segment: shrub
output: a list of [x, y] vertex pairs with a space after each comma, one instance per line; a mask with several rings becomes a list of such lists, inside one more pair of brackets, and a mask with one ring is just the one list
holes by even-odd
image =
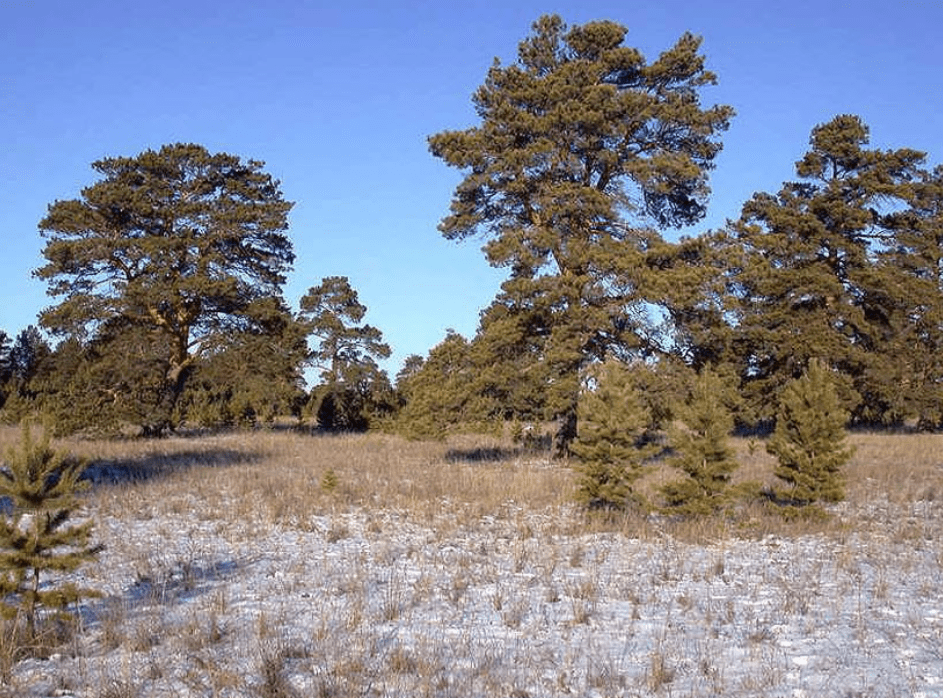
[[652, 416], [632, 386], [630, 372], [618, 361], [611, 359], [595, 368], [580, 395], [577, 408], [578, 422], [577, 438], [571, 445], [571, 452], [579, 460], [575, 468], [578, 474], [578, 501], [593, 507], [626, 508], [630, 505], [645, 506], [645, 499], [633, 489], [634, 482], [643, 474], [646, 460], [654, 456], [659, 448], [647, 438]]
[[34, 440], [28, 422], [24, 422], [20, 442], [8, 449], [0, 473], [0, 497], [7, 498], [5, 513], [0, 518], [0, 613], [9, 618], [24, 617], [28, 637], [36, 637], [36, 612], [39, 606], [60, 610], [84, 597], [95, 595], [94, 591], [78, 588], [72, 583], [41, 587], [40, 580], [42, 576], [72, 572], [82, 564], [94, 559], [102, 547], [90, 543], [93, 521], [69, 525], [78, 505], [77, 494], [88, 484], [79, 480], [86, 463], [58, 453], [50, 445], [49, 431], [45, 430], [41, 439]]
[[795, 504], [810, 504], [818, 501], [835, 502], [844, 498], [844, 485], [841, 467], [851, 458], [852, 450], [845, 445], [848, 414], [840, 405], [834, 376], [822, 362], [813, 359], [803, 375], [787, 384], [781, 394], [774, 433], [767, 446], [767, 451], [779, 460], [773, 474], [791, 487], [781, 496]]

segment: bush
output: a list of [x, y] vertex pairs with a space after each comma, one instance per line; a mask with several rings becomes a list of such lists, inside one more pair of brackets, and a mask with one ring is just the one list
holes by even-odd
[[841, 470], [853, 453], [845, 444], [848, 413], [840, 406], [834, 374], [821, 362], [813, 359], [803, 375], [787, 384], [780, 398], [774, 434], [767, 446], [767, 451], [779, 460], [773, 474], [791, 487], [779, 495], [793, 504], [805, 505], [820, 501], [835, 502], [844, 499], [844, 481]]
[[29, 637], [36, 637], [36, 614], [39, 607], [61, 610], [84, 597], [96, 595], [92, 590], [80, 589], [72, 583], [40, 587], [40, 578], [48, 575], [69, 573], [95, 558], [102, 547], [91, 544], [93, 521], [68, 525], [78, 506], [77, 494], [88, 485], [79, 480], [86, 464], [51, 449], [49, 433], [45, 429], [41, 440], [34, 440], [28, 422], [24, 422], [19, 444], [8, 449], [0, 473], [0, 497], [9, 498], [6, 511], [0, 518], [0, 613], [8, 618], [23, 617]]
[[596, 368], [590, 376], [589, 384], [581, 391], [578, 403], [577, 437], [571, 445], [571, 452], [579, 461], [575, 468], [578, 474], [578, 501], [590, 506], [624, 509], [632, 505], [645, 507], [645, 499], [632, 486], [644, 472], [645, 462], [657, 452], [659, 447], [648, 439], [652, 416], [631, 383], [631, 375], [623, 364], [610, 359]]

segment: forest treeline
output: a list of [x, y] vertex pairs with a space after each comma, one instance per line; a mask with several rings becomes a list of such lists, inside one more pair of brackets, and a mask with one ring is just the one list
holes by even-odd
[[[41, 414], [60, 432], [137, 430], [153, 436], [188, 425], [216, 426], [265, 422], [290, 414], [329, 429], [387, 428], [420, 438], [511, 423], [555, 424], [557, 446], [565, 452], [577, 436], [581, 402], [605, 363], [617, 362], [653, 425], [667, 425], [692, 403], [705, 371], [726, 387], [732, 419], [742, 427], [773, 426], [784, 389], [814, 366], [832, 382], [846, 423], [938, 429], [943, 423], [943, 169], [930, 166], [920, 150], [872, 148], [868, 126], [855, 115], [840, 115], [811, 128], [808, 150], [778, 192], [757, 192], [723, 228], [680, 239], [670, 231], [695, 224], [704, 217], [709, 197], [708, 179], [734, 111], [729, 105], [702, 105], [702, 94], [717, 78], [706, 67], [698, 36], [686, 34], [652, 61], [624, 43], [626, 28], [608, 20], [569, 27], [557, 16], [544, 16], [519, 46], [516, 62], [493, 65], [473, 97], [478, 125], [429, 137], [430, 153], [463, 174], [439, 231], [450, 240], [483, 239], [486, 262], [508, 273], [472, 338], [451, 331], [425, 356], [410, 356], [392, 381], [379, 365], [391, 352], [347, 276], [326, 276], [291, 309], [282, 290], [295, 258], [288, 228], [289, 203], [262, 163], [184, 143], [92, 163], [98, 178], [74, 199], [53, 202], [40, 223], [45, 264], [34, 272], [55, 300], [30, 327], [0, 337], [0, 399], [5, 420]], [[309, 390], [303, 375], [314, 366], [319, 380]]]

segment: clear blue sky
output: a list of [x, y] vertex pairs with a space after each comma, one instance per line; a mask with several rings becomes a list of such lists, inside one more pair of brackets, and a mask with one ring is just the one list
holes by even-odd
[[569, 24], [609, 18], [629, 27], [628, 42], [652, 60], [688, 29], [704, 37], [703, 50], [720, 83], [703, 94], [704, 103], [729, 103], [738, 111], [712, 178], [713, 196], [708, 218], [687, 235], [722, 226], [755, 191], [776, 191], [805, 150], [811, 128], [842, 112], [858, 114], [870, 125], [873, 145], [927, 150], [931, 165], [943, 161], [943, 55], [940, 51], [943, 3], [938, 0], [632, 0], [500, 0], [347, 0], [340, 2], [269, 0], [165, 0], [139, 3], [114, 0], [0, 0], [0, 328], [15, 336], [51, 301], [30, 271], [43, 263], [37, 224], [53, 200], [74, 198], [96, 178], [89, 163], [106, 156], [132, 156], [170, 142], [196, 142], [212, 150], [262, 160], [294, 206], [290, 232], [298, 259], [285, 293], [293, 308], [306, 290], [328, 275], [347, 275], [369, 309], [367, 320], [381, 329], [395, 351], [387, 366], [393, 376], [405, 355], [426, 353], [450, 327], [468, 336], [474, 334], [480, 309], [492, 300], [504, 275], [488, 267], [476, 242], [449, 243], [436, 231], [460, 175], [429, 155], [425, 137], [440, 130], [466, 127], [476, 123], [470, 99], [495, 56], [508, 63], [538, 15], [556, 12]]

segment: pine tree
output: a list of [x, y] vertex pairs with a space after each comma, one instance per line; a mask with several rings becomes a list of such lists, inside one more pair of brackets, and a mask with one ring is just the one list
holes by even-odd
[[[881, 250], [900, 248], [900, 235], [912, 226], [909, 216], [900, 215], [914, 205], [914, 181], [920, 178], [925, 155], [912, 149], [882, 150], [869, 148], [869, 129], [857, 116], [843, 115], [812, 129], [809, 151], [796, 164], [797, 181], [785, 183], [777, 194], [757, 193], [743, 206], [741, 218], [730, 226], [728, 280], [737, 297], [734, 346], [739, 361], [745, 396], [760, 419], [769, 419], [773, 398], [788, 381], [799, 376], [810, 358], [818, 358], [840, 371], [844, 382], [839, 394], [857, 422], [900, 422], [904, 400], [895, 395], [903, 385], [896, 369], [903, 355], [894, 340], [915, 316], [924, 315], [922, 304], [907, 301], [925, 293], [900, 274], [888, 274], [888, 264], [881, 264]], [[933, 294], [924, 296], [931, 307], [939, 302]], [[916, 256], [907, 251], [901, 257], [912, 261]]]
[[145, 398], [149, 400], [141, 426], [154, 436], [176, 426], [173, 420], [190, 372], [205, 359], [227, 346], [232, 336], [247, 332], [263, 334], [272, 309], [266, 299], [281, 298], [283, 284], [295, 258], [290, 240], [286, 234], [291, 203], [284, 200], [277, 181], [262, 170], [264, 163], [223, 153], [212, 154], [200, 145], [176, 143], [128, 157], [105, 158], [92, 164], [102, 179], [83, 189], [79, 198], [54, 202], [38, 226], [46, 242], [42, 252], [47, 264], [33, 271], [36, 277], [47, 282], [57, 304], [41, 312], [40, 323], [56, 335], [92, 341], [105, 348], [106, 365], [97, 377], [107, 382], [91, 386], [96, 394], [109, 396], [113, 406], [132, 409]]
[[706, 514], [721, 508], [729, 501], [729, 488], [731, 475], [738, 465], [727, 439], [734, 425], [729, 404], [732, 400], [731, 391], [722, 378], [710, 369], [704, 369], [697, 378], [691, 395], [688, 400], [677, 408], [677, 415], [685, 428], [675, 427], [670, 430], [670, 443], [677, 454], [672, 463], [688, 475], [687, 479], [666, 485], [663, 489], [668, 505], [678, 512], [693, 514]]
[[632, 357], [644, 355], [652, 322], [644, 268], [646, 251], [661, 238], [655, 228], [688, 226], [704, 216], [709, 190], [706, 182], [734, 110], [727, 105], [703, 106], [700, 93], [717, 79], [706, 67], [699, 38], [687, 32], [652, 62], [626, 43], [627, 28], [609, 20], [568, 27], [558, 15], [547, 15], [534, 22], [532, 35], [519, 44], [516, 62], [506, 65], [495, 62], [472, 99], [481, 122], [467, 129], [442, 131], [428, 139], [432, 154], [464, 173], [440, 230], [447, 239], [486, 238], [483, 250], [489, 264], [510, 271], [496, 302], [509, 311], [498, 314], [520, 344], [511, 365], [527, 359], [529, 375], [543, 374], [544, 408], [558, 424], [557, 451], [564, 455], [577, 432], [580, 377], [586, 368], [609, 356]]
[[324, 277], [320, 284], [310, 288], [300, 302], [299, 321], [318, 342], [317, 349], [309, 353], [308, 360], [320, 369], [321, 384], [312, 391], [310, 404], [320, 427], [330, 430], [363, 430], [368, 428], [371, 414], [384, 411], [383, 403], [391, 401], [392, 390], [387, 374], [378, 367], [377, 360], [389, 358], [392, 349], [383, 340], [381, 330], [362, 322], [368, 308], [360, 302], [357, 291], [351, 286], [346, 276]]
[[577, 410], [578, 418], [577, 437], [571, 446], [572, 454], [580, 460], [575, 468], [578, 474], [578, 501], [593, 507], [626, 508], [632, 505], [644, 507], [646, 503], [644, 497], [632, 487], [644, 472], [646, 461], [657, 453], [659, 447], [647, 438], [651, 423], [651, 414], [632, 385], [630, 373], [624, 365], [613, 359], [609, 359], [591, 372], [589, 383], [581, 391]]
[[0, 613], [10, 619], [22, 613], [29, 638], [35, 637], [38, 607], [62, 609], [84, 597], [96, 595], [93, 590], [79, 588], [72, 583], [41, 587], [40, 581], [45, 576], [72, 572], [84, 563], [92, 561], [102, 547], [91, 543], [93, 520], [77, 524], [69, 524], [78, 507], [77, 495], [88, 485], [79, 479], [86, 465], [51, 448], [48, 430], [38, 441], [33, 438], [28, 422], [23, 422], [21, 443], [8, 449], [0, 475], [0, 496], [10, 499], [9, 511], [0, 517]]
[[852, 455], [852, 450], [846, 446], [845, 426], [849, 415], [840, 405], [832, 373], [821, 361], [814, 359], [800, 378], [790, 381], [784, 389], [779, 402], [775, 431], [767, 446], [767, 451], [779, 460], [773, 474], [791, 487], [782, 497], [798, 504], [810, 504], [820, 501], [831, 502], [840, 501], [844, 496], [842, 467]]
[[471, 362], [469, 341], [450, 328], [442, 341], [430, 350], [426, 358], [420, 361], [411, 356], [409, 370], [399, 376], [397, 383], [397, 389], [405, 402], [396, 419], [395, 428], [400, 434], [412, 439], [441, 439], [451, 432], [465, 428], [480, 421], [482, 413], [476, 404], [472, 386], [475, 379], [475, 369]]

